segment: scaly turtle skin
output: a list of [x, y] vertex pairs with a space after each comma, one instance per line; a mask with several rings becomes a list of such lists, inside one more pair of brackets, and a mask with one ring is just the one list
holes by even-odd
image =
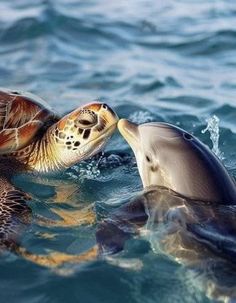
[[52, 110], [49, 105], [40, 98], [28, 93], [22, 93], [1, 88], [0, 93], [0, 210], [1, 214], [0, 227], [0, 236], [1, 244], [10, 245], [14, 245], [14, 241], [17, 236], [17, 230], [29, 220], [30, 210], [28, 206], [23, 202], [30, 198], [26, 193], [17, 188], [11, 183], [11, 179], [16, 173], [25, 171], [45, 173], [58, 171], [90, 157], [100, 150], [115, 130], [118, 119], [116, 114], [105, 104], [97, 102], [88, 104], [73, 111], [60, 119]]

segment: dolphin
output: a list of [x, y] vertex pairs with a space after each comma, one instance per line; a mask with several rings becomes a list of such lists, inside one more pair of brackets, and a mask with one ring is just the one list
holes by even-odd
[[186, 197], [203, 201], [212, 201], [220, 203], [224, 205], [231, 205], [236, 204], [236, 186], [234, 181], [218, 158], [213, 153], [210, 149], [194, 136], [180, 128], [170, 124], [158, 122], [143, 124], [139, 126], [125, 119], [121, 119], [118, 123], [118, 129], [122, 135], [130, 145], [136, 157], [139, 173], [141, 177], [144, 188], [150, 186], [164, 186]]
[[182, 129], [170, 124], [157, 122], [137, 125], [125, 119], [121, 119], [118, 123], [118, 129], [134, 151], [140, 176], [145, 190], [130, 201], [122, 205], [111, 214], [109, 219], [99, 224], [96, 235], [101, 253], [116, 253], [122, 250], [127, 239], [137, 232], [137, 228], [145, 225], [150, 216], [158, 223], [167, 221], [172, 234], [180, 229], [184, 230], [183, 237], [190, 234], [194, 241], [205, 246], [212, 252], [236, 264], [236, 184], [221, 162], [206, 145], [192, 135]]
[[[227, 284], [227, 280], [230, 276], [235, 282], [236, 256], [236, 185], [224, 166], [206, 145], [185, 130], [170, 124], [157, 122], [137, 125], [125, 119], [121, 119], [118, 123], [118, 129], [132, 149], [135, 155], [139, 172], [144, 188], [143, 192], [110, 213], [110, 216], [98, 225], [96, 236], [100, 255], [114, 254], [124, 249], [126, 241], [134, 235], [142, 233], [142, 228], [150, 222], [152, 226], [156, 225], [161, 234], [160, 245], [162, 252], [171, 256], [178, 262], [202, 271], [203, 284], [209, 297], [226, 302], [231, 302], [236, 299], [236, 283]], [[227, 277], [216, 272], [220, 267], [227, 272]]]

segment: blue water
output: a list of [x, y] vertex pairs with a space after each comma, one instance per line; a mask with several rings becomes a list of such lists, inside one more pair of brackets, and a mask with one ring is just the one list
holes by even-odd
[[[178, 0], [128, 0], [113, 1], [45, 0], [34, 1], [24, 0], [0, 0], [0, 86], [34, 92], [41, 96], [61, 115], [89, 101], [97, 99], [109, 103], [119, 115], [140, 123], [150, 121], [167, 121], [180, 126], [191, 132], [212, 148], [209, 132], [201, 133], [207, 124], [206, 119], [215, 115], [219, 118], [219, 149], [225, 165], [232, 175], [236, 175], [236, 8], [235, 0]], [[96, 303], [137, 302], [153, 303], [176, 302], [211, 302], [197, 286], [195, 277], [168, 257], [155, 254], [147, 240], [136, 238], [128, 241], [125, 251], [114, 257], [115, 261], [99, 260], [87, 264], [70, 266], [70, 274], [59, 274], [47, 268], [41, 267], [12, 254], [0, 256], [0, 301], [13, 303], [72, 302]], [[113, 207], [120, 204], [142, 188], [132, 152], [122, 138], [117, 133], [108, 145], [102, 158], [80, 164], [49, 180], [20, 177], [15, 182], [34, 196], [33, 201], [29, 203], [35, 213], [53, 218], [53, 208], [75, 211], [94, 204], [99, 220]], [[34, 253], [46, 253], [50, 251], [60, 251], [75, 254], [81, 253], [94, 245], [96, 225], [67, 228], [50, 228], [39, 226], [35, 221], [22, 236], [22, 244]], [[57, 192], [67, 193], [64, 197], [57, 198]], [[124, 157], [117, 156], [122, 152]]]

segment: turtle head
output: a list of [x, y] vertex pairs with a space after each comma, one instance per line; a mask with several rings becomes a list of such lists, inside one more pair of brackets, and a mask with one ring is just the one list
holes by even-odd
[[53, 133], [55, 145], [55, 151], [60, 164], [65, 167], [68, 167], [82, 160], [84, 160], [96, 154], [105, 144], [115, 130], [118, 119], [116, 114], [107, 104], [96, 102], [94, 102], [79, 108], [68, 114], [56, 123], [53, 129]]

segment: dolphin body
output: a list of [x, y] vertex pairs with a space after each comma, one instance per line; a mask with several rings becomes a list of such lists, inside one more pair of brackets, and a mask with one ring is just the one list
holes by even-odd
[[[118, 129], [131, 147], [136, 157], [139, 173], [143, 183], [144, 191], [134, 198], [113, 211], [108, 218], [98, 225], [96, 236], [99, 250], [101, 255], [113, 254], [123, 250], [126, 240], [139, 233], [141, 228], [149, 221], [165, 229], [161, 243], [164, 252], [172, 256], [179, 262], [198, 268], [211, 268], [206, 275], [206, 286], [210, 280], [214, 282], [211, 288], [212, 292], [209, 296], [229, 302], [229, 300], [236, 300], [236, 282], [231, 283], [229, 288], [225, 287], [223, 278], [216, 272], [215, 268], [225, 268], [229, 276], [236, 280], [236, 186], [234, 181], [218, 158], [213, 154], [209, 148], [191, 134], [175, 126], [165, 123], [152, 123], [137, 125], [122, 118], [118, 123]], [[219, 276], [218, 281], [215, 276]], [[209, 292], [209, 288], [205, 290]]]
[[[145, 191], [141, 200], [136, 198], [136, 202], [145, 199], [145, 204], [151, 213], [153, 209], [163, 209], [163, 204], [166, 218], [173, 221], [178, 221], [193, 238], [199, 243], [201, 243], [211, 251], [227, 259], [236, 265], [236, 184], [223, 165], [208, 147], [195, 137], [184, 130], [173, 125], [165, 123], [150, 123], [139, 125], [132, 123], [125, 119], [121, 119], [118, 123], [118, 128], [120, 132], [132, 148], [136, 158], [139, 171]], [[163, 192], [160, 200], [160, 191], [155, 195], [150, 193], [153, 186], [168, 188], [172, 193], [174, 200], [169, 197], [164, 197], [165, 203], [160, 204], [163, 199]], [[173, 202], [167, 204], [168, 200]]]

